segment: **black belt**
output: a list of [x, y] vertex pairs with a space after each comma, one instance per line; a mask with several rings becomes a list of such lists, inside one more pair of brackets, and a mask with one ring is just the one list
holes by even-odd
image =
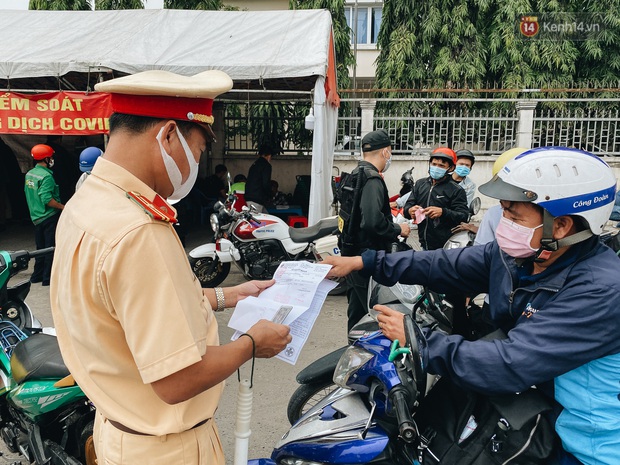
[[[135, 435], [150, 436], [155, 436], [150, 434], [136, 431], [120, 423], [110, 419], [107, 419], [108, 422], [117, 429], [123, 432]], [[196, 428], [203, 425], [208, 422], [211, 418], [206, 418], [208, 419], [203, 420], [187, 430], [183, 432], [188, 431]]]

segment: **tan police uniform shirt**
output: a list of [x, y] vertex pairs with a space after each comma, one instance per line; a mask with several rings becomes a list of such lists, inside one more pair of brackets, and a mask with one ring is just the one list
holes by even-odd
[[223, 387], [222, 383], [182, 403], [169, 406], [155, 394], [150, 384], [200, 361], [208, 348], [219, 344], [217, 324], [208, 301], [204, 298], [200, 284], [192, 272], [182, 245], [171, 224], [153, 219], [142, 207], [127, 197], [127, 192], [134, 191], [152, 201], [157, 193], [120, 166], [100, 158], [89, 179], [67, 204], [58, 224], [51, 288], [52, 312], [64, 361], [80, 386], [103, 415], [133, 430], [152, 435], [161, 435], [181, 432], [214, 415]]

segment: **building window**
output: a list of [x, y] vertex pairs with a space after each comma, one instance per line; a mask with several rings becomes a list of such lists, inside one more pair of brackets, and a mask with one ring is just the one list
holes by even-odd
[[[381, 22], [382, 16], [382, 7], [376, 7], [359, 5], [357, 6], [345, 6], [345, 12], [346, 20], [348, 25], [351, 29], [351, 43], [353, 43], [355, 34], [357, 37], [357, 45], [376, 45]], [[353, 24], [357, 7], [357, 31]]]

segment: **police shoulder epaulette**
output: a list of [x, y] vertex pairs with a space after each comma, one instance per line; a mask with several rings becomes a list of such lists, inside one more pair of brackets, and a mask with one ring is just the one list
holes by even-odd
[[156, 195], [153, 202], [136, 192], [132, 191], [130, 192], [126, 192], [126, 196], [131, 200], [138, 204], [144, 211], [147, 215], [151, 216], [155, 220], [168, 222], [173, 224], [177, 222], [176, 213], [165, 201], [161, 196]]

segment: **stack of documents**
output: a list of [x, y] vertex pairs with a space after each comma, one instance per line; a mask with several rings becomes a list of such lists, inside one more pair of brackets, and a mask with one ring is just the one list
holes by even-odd
[[261, 293], [258, 297], [248, 297], [238, 302], [227, 326], [236, 330], [231, 339], [236, 340], [242, 333], [246, 332], [261, 319], [265, 319], [290, 326], [293, 341], [276, 357], [291, 364], [295, 364], [300, 352], [308, 337], [328, 293], [337, 286], [336, 282], [324, 278], [332, 266], [302, 261], [290, 261], [281, 263], [274, 275], [275, 284]]

